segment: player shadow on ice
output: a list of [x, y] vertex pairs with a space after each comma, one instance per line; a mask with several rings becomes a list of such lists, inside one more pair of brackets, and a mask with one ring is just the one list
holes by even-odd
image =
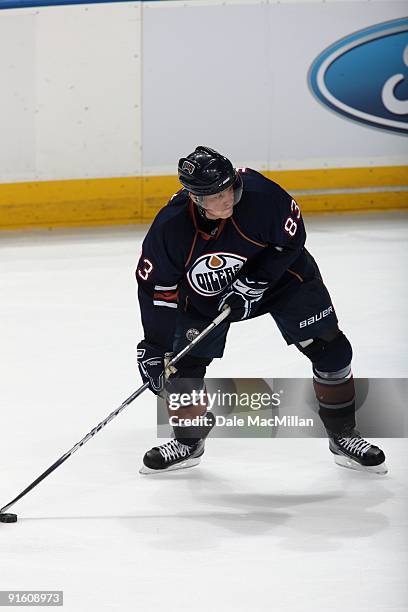
[[[261, 537], [273, 539], [269, 546], [278, 546], [295, 551], [333, 551], [341, 548], [346, 541], [352, 538], [357, 541], [371, 537], [390, 526], [386, 515], [371, 509], [387, 501], [393, 495], [382, 485], [376, 483], [375, 487], [360, 487], [361, 474], [352, 474], [351, 488], [317, 493], [264, 493], [236, 491], [222, 479], [204, 474], [191, 473], [178, 475], [177, 481], [187, 481], [189, 487], [174, 498], [168, 499], [168, 504], [152, 504], [152, 512], [138, 513], [135, 501], [130, 514], [94, 516], [65, 516], [22, 518], [21, 523], [36, 521], [114, 521], [120, 523], [134, 535], [140, 534], [145, 544], [154, 549], [167, 550], [171, 546], [172, 550], [180, 552], [191, 550], [192, 541], [196, 550], [221, 548], [233, 533], [234, 538]], [[146, 542], [146, 533], [150, 534]]]
[[[374, 507], [385, 502], [392, 497], [392, 493], [374, 478], [367, 481], [365, 474], [349, 472], [343, 476], [347, 477], [336, 490], [314, 493], [272, 493], [238, 492], [232, 489], [231, 483], [212, 475], [192, 471], [173, 475], [174, 480], [187, 482], [190, 495], [198, 511], [187, 513], [183, 512], [166, 515], [168, 519], [181, 519], [190, 523], [205, 523], [206, 540], [199, 543], [200, 547], [218, 546], [217, 541], [223, 538], [219, 531], [232, 532], [238, 537], [263, 536], [279, 537], [279, 545], [292, 550], [304, 550], [329, 551], [341, 548], [343, 540], [370, 537], [390, 526], [386, 514], [372, 510]], [[165, 540], [156, 540], [153, 545], [160, 548], [169, 546], [169, 539], [166, 534]], [[170, 538], [172, 546], [178, 549], [184, 549], [184, 542]], [[160, 480], [169, 482], [168, 475], [156, 476], [155, 481]], [[204, 506], [211, 506], [208, 512], [203, 512]], [[215, 511], [215, 507], [222, 507], [221, 511]], [[277, 527], [283, 528], [277, 531]]]
[[[279, 534], [281, 546], [293, 550], [305, 550], [326, 551], [341, 548], [343, 540], [367, 538], [389, 527], [389, 519], [384, 513], [373, 511], [372, 508], [388, 500], [392, 495], [382, 485], [371, 492], [339, 491], [317, 494], [275, 494], [231, 493], [221, 494], [211, 498], [210, 503], [218, 502], [231, 508], [247, 510], [242, 522], [243, 536], [246, 532], [247, 519], [257, 516], [259, 520], [273, 521], [277, 511], [291, 510], [285, 515], [285, 531]], [[269, 530], [266, 524], [264, 532]]]

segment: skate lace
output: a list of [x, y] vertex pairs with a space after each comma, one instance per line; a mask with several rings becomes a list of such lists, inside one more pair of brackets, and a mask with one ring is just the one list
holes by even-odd
[[175, 460], [188, 456], [190, 451], [190, 447], [181, 443], [176, 440], [172, 440], [160, 446], [159, 449], [160, 453], [166, 462], [168, 461]]
[[355, 453], [362, 456], [371, 448], [371, 444], [364, 439], [358, 433], [356, 437], [344, 437], [338, 438], [338, 441], [347, 451]]

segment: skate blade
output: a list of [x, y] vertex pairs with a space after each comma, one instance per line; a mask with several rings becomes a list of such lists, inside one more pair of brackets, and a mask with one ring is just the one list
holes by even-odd
[[176, 464], [167, 468], [163, 469], [151, 469], [144, 465], [140, 468], [139, 473], [143, 475], [152, 474], [160, 474], [172, 471], [193, 467], [199, 464], [201, 460], [201, 457], [197, 457], [193, 458], [190, 458], [185, 461]]
[[384, 461], [382, 464], [374, 466], [364, 466], [350, 458], [345, 456], [335, 454], [334, 459], [335, 463], [340, 466], [358, 471], [380, 474], [384, 475], [388, 473], [388, 469]]

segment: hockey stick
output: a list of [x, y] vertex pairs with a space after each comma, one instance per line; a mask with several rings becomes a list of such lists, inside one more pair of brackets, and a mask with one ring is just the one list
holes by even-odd
[[[9, 503], [0, 509], [0, 522], [16, 522], [17, 517], [14, 513], [6, 514], [4, 513], [49, 475], [70, 457], [121, 412], [148, 388], [148, 383], [145, 383], [140, 387], [122, 403], [120, 407], [115, 410], [93, 429], [79, 442], [68, 451]], [[230, 309], [227, 305], [223, 310], [206, 328], [183, 349], [172, 358], [167, 365], [167, 367], [174, 365], [195, 346], [202, 340], [216, 327], [230, 315]]]

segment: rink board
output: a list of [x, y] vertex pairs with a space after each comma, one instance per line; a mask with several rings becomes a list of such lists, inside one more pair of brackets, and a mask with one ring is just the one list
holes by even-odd
[[[403, 130], [399, 133], [344, 117], [318, 100], [309, 80], [313, 64], [328, 48], [356, 33], [386, 23], [401, 23], [407, 10], [404, 0], [378, 0], [374, 2], [305, 0], [201, 0], [136, 2], [51, 2], [11, 0], [0, 4], [0, 70], [4, 86], [0, 102], [0, 228], [43, 227], [135, 223], [148, 223], [179, 187], [176, 175], [177, 160], [202, 143], [224, 152], [236, 166], [252, 167], [266, 174], [293, 194], [305, 212], [399, 209], [408, 207], [408, 158], [404, 123], [408, 114], [398, 114]], [[398, 47], [389, 55], [389, 79], [404, 71]], [[407, 103], [407, 85], [404, 78], [396, 90], [401, 104]]]
[[[180, 187], [177, 177], [171, 176], [156, 177], [136, 177], [63, 181], [47, 181], [28, 183], [12, 183], [0, 186], [0, 229], [16, 229], [26, 227], [46, 227], [149, 223], [158, 211]], [[407, 167], [392, 167], [286, 171], [264, 172], [268, 177], [282, 185], [296, 198], [304, 213], [313, 213], [333, 211], [350, 211], [398, 209], [408, 208], [408, 194], [404, 187]], [[349, 188], [350, 184], [358, 187]]]

